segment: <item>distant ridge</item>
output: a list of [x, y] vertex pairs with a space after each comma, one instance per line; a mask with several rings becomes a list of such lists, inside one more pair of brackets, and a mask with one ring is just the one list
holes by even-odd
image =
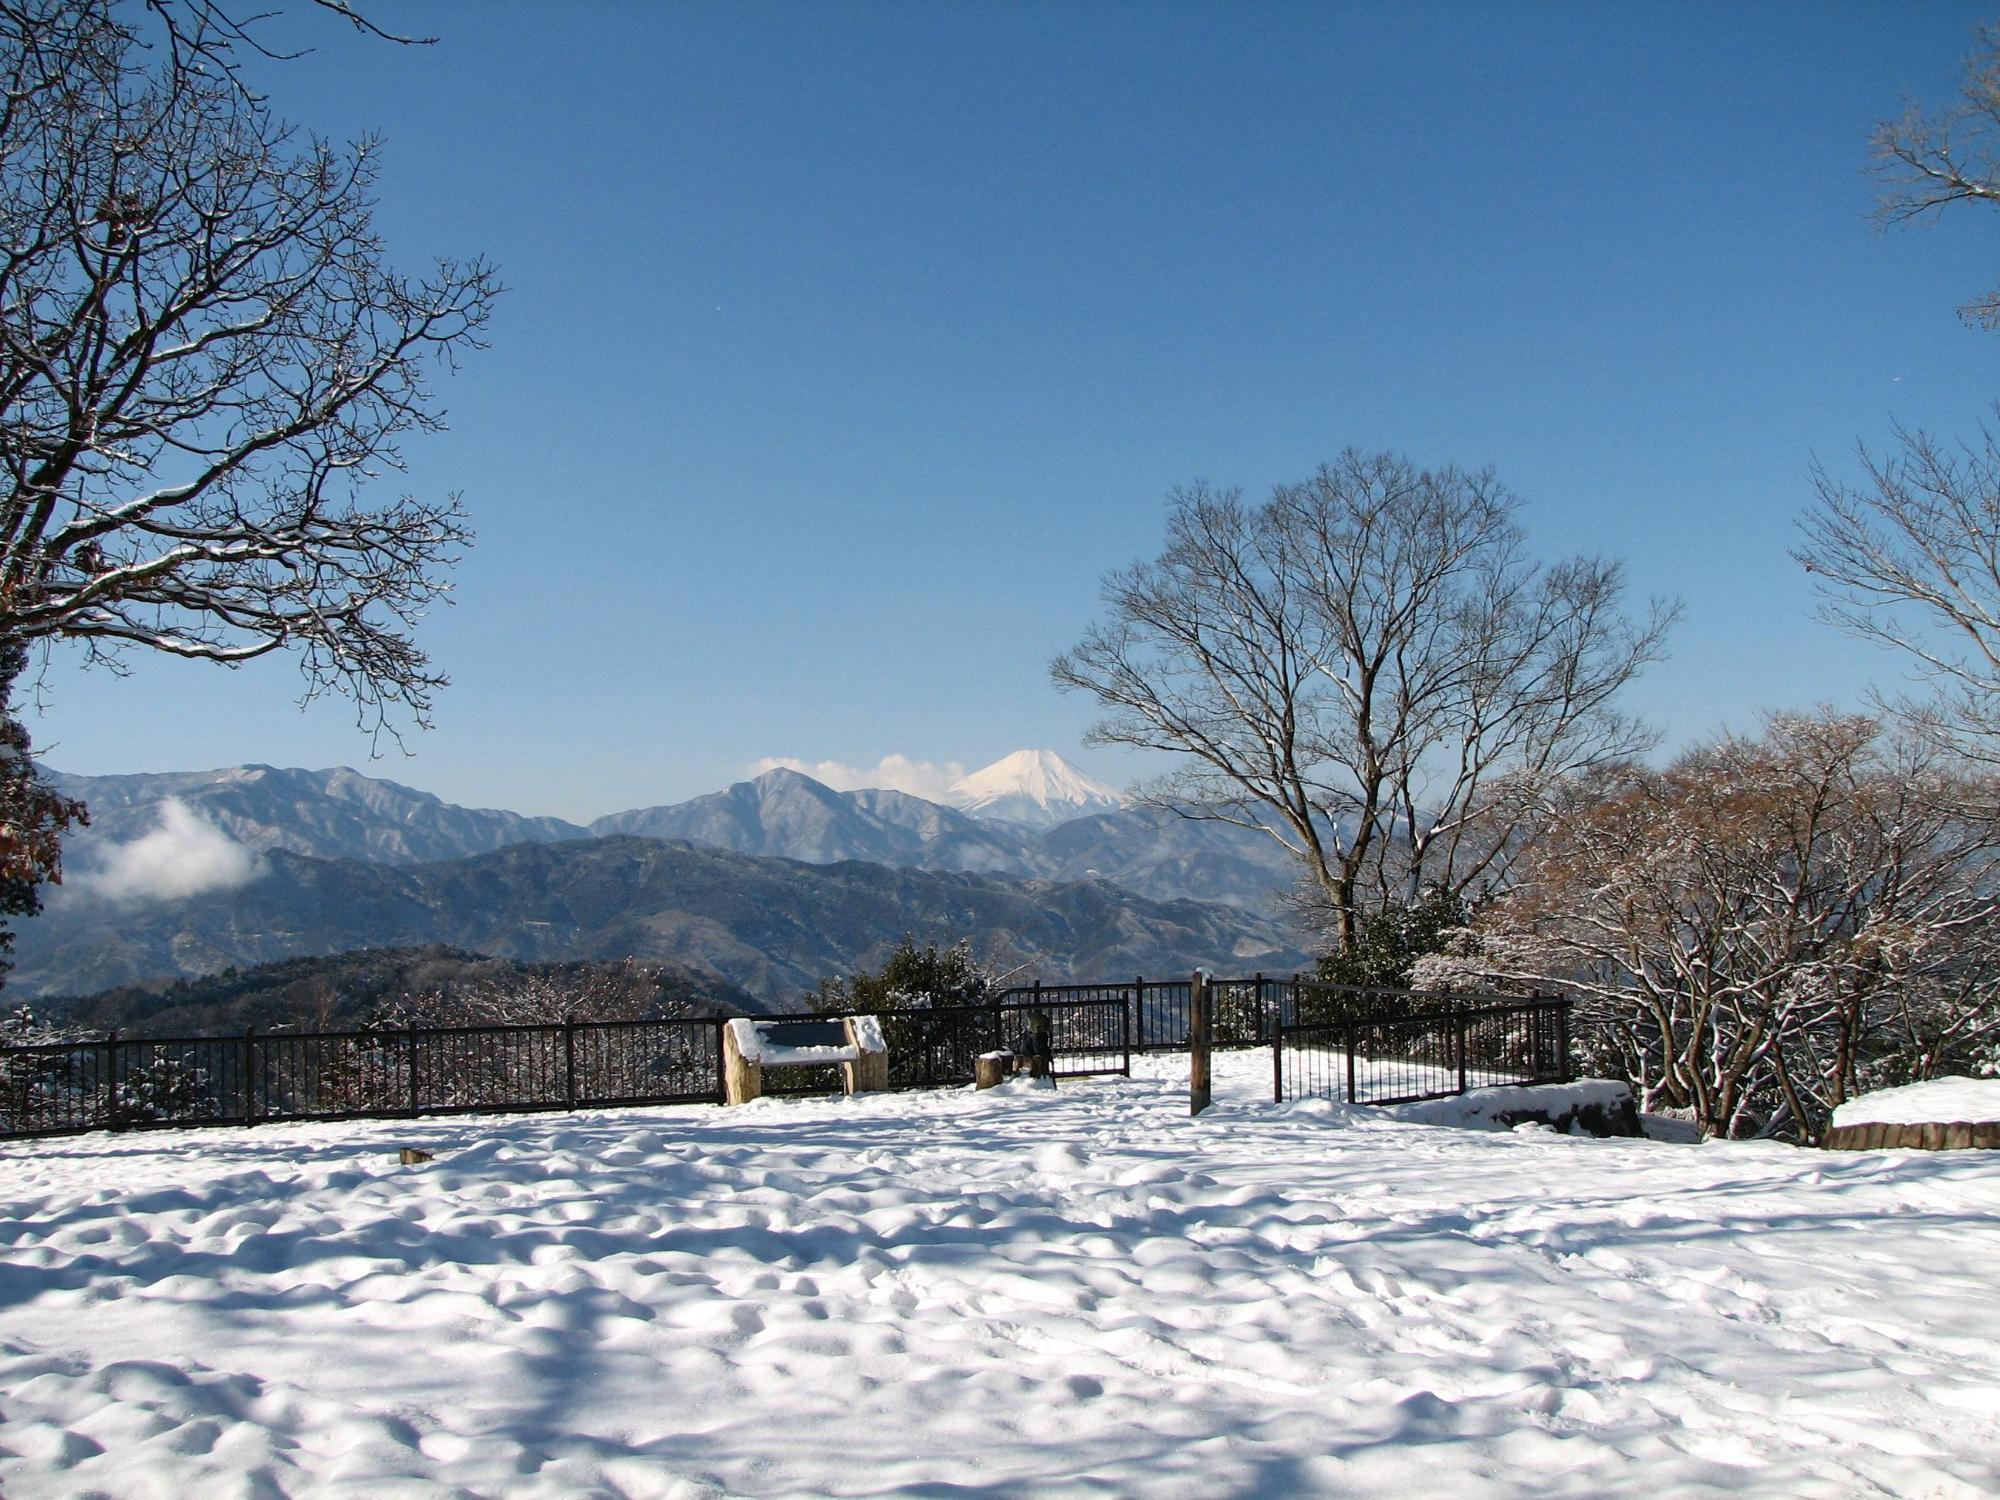
[[365, 948], [436, 945], [529, 962], [629, 958], [677, 963], [740, 987], [774, 1008], [799, 1008], [819, 977], [882, 961], [903, 935], [944, 943], [970, 936], [984, 958], [1048, 978], [1180, 972], [1203, 963], [1282, 972], [1307, 962], [1300, 943], [1283, 923], [1249, 911], [1189, 901], [1153, 901], [1099, 881], [1002, 880], [855, 861], [821, 864], [752, 857], [660, 839], [611, 837], [518, 844], [476, 857], [410, 865], [315, 859], [273, 849], [258, 879], [192, 896], [120, 904], [59, 888], [43, 915], [20, 923], [10, 995], [86, 994], [113, 986]]
[[519, 844], [586, 837], [587, 830], [556, 818], [527, 816], [502, 810], [461, 808], [428, 793], [343, 767], [313, 770], [253, 764], [206, 771], [84, 776], [44, 768], [44, 774], [65, 793], [86, 801], [92, 826], [67, 841], [72, 867], [87, 866], [94, 852], [144, 836], [158, 826], [160, 803], [176, 798], [246, 847], [260, 851], [284, 850], [324, 858], [346, 858], [400, 864], [465, 856]]

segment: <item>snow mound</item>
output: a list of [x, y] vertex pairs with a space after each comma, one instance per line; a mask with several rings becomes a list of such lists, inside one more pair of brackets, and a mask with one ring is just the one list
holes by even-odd
[[1832, 1119], [1833, 1126], [1876, 1124], [1939, 1124], [2000, 1122], [2000, 1079], [1982, 1079], [1954, 1076], [1873, 1092], [1836, 1106]]
[[1481, 1089], [1456, 1097], [1383, 1108], [1383, 1113], [1405, 1122], [1491, 1131], [1514, 1129], [1537, 1124], [1571, 1133], [1606, 1134], [1610, 1131], [1588, 1127], [1629, 1117], [1629, 1128], [1616, 1133], [1638, 1135], [1639, 1124], [1629, 1084], [1610, 1080], [1583, 1080], [1563, 1085], [1506, 1086]]

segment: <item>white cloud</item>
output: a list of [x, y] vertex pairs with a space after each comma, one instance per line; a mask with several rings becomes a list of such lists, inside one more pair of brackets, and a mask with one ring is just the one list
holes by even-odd
[[136, 840], [103, 848], [92, 867], [73, 874], [67, 883], [97, 896], [126, 901], [181, 899], [211, 890], [240, 886], [264, 874], [264, 861], [257, 852], [233, 840], [227, 833], [179, 799], [166, 799], [160, 806], [160, 827]]
[[872, 767], [858, 767], [835, 761], [812, 762], [792, 757], [764, 757], [753, 764], [750, 773], [753, 777], [781, 768], [793, 770], [840, 791], [881, 787], [940, 802], [948, 788], [966, 774], [963, 763], [918, 761], [898, 753], [885, 756]]

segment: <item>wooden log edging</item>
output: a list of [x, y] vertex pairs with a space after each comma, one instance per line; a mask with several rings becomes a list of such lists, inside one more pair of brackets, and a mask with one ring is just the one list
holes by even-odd
[[1925, 1150], [2000, 1149], [2000, 1122], [1906, 1123], [1875, 1123], [1829, 1127], [1821, 1141], [1822, 1148], [1831, 1150], [1908, 1149]]

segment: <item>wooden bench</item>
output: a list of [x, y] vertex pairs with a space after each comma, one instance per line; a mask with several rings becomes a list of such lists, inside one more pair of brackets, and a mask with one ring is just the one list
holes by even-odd
[[888, 1055], [880, 1025], [872, 1015], [838, 1018], [741, 1018], [730, 1020], [723, 1030], [726, 1099], [729, 1104], [747, 1103], [763, 1094], [763, 1071], [768, 1068], [839, 1065], [846, 1095], [888, 1088]]

